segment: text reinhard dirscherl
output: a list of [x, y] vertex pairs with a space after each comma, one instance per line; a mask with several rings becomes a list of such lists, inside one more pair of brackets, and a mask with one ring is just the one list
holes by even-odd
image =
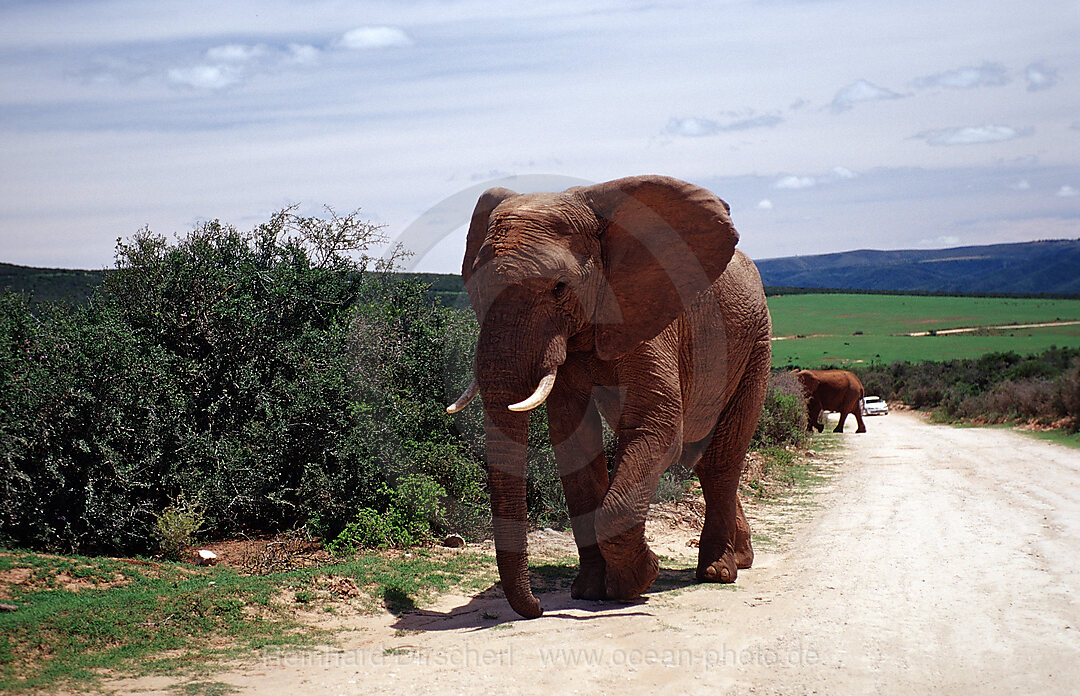
[[263, 665], [269, 667], [370, 667], [415, 665], [472, 668], [495, 666], [506, 667], [539, 659], [540, 664], [546, 667], [605, 666], [640, 666], [653, 665], [694, 669], [747, 666], [802, 666], [818, 664], [821, 658], [816, 650], [800, 643], [796, 646], [788, 648], [768, 648], [759, 646], [737, 649], [722, 646], [714, 648], [533, 648], [527, 650], [509, 645], [498, 648], [473, 648], [469, 647], [427, 648], [408, 646], [366, 650], [340, 650], [328, 648], [310, 651], [266, 651], [263, 655]]

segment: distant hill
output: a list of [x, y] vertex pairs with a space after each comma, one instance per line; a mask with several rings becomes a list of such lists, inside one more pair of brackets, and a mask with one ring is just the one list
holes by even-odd
[[1080, 294], [1080, 239], [962, 247], [937, 250], [915, 250], [885, 251], [863, 250], [820, 255], [755, 260], [766, 286], [932, 292], [959, 294], [1038, 294], [1071, 295]]
[[[1080, 243], [1080, 239], [963, 247], [938, 250], [860, 251], [755, 260], [767, 290], [772, 294], [794, 288], [955, 294], [1080, 295]], [[7, 288], [28, 294], [36, 301], [66, 300], [76, 303], [84, 301], [104, 277], [105, 271], [32, 268], [0, 263], [0, 290]], [[410, 274], [431, 285], [431, 295], [447, 306], [468, 307], [468, 302], [459, 274]]]
[[105, 272], [101, 270], [84, 270], [39, 268], [0, 263], [0, 291], [7, 289], [25, 294], [34, 302], [53, 301], [66, 301], [76, 304], [83, 303], [102, 282]]

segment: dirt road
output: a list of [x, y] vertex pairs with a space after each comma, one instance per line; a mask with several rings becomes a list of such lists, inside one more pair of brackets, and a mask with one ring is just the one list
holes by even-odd
[[[801, 521], [791, 521], [783, 548], [760, 554], [753, 569], [741, 572], [735, 587], [692, 584], [693, 549], [685, 546], [687, 531], [649, 528], [667, 559], [660, 589], [638, 604], [616, 605], [572, 601], [565, 591], [541, 595], [546, 615], [533, 621], [517, 620], [500, 596], [444, 597], [435, 607], [397, 619], [388, 615], [360, 619], [339, 648], [307, 654], [272, 655], [211, 678], [253, 694], [464, 694], [677, 693], [750, 694], [1071, 693], [1080, 687], [1080, 452], [997, 429], [960, 429], [930, 425], [907, 411], [868, 420], [868, 434], [845, 433], [834, 477], [817, 495], [818, 506], [802, 509]], [[145, 681], [114, 684], [122, 691], [155, 692], [166, 684]]]

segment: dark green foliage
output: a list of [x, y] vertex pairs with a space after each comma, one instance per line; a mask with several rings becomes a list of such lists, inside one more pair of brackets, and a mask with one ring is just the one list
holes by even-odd
[[526, 475], [527, 503], [529, 520], [537, 526], [564, 529], [569, 528], [570, 522], [565, 495], [558, 472], [553, 449], [550, 444], [546, 406], [535, 409], [530, 415]]
[[864, 383], [867, 393], [901, 401], [916, 408], [931, 408], [947, 419], [969, 419], [989, 421], [1002, 421], [1014, 419], [1033, 419], [1043, 423], [1052, 423], [1071, 418], [1065, 425], [1075, 430], [1080, 422], [1080, 349], [1055, 347], [1041, 354], [1024, 356], [1012, 352], [987, 354], [975, 359], [915, 363], [897, 362], [889, 366], [857, 366], [852, 368]]
[[761, 415], [751, 442], [751, 448], [758, 449], [802, 444], [806, 440], [807, 413], [806, 402], [799, 382], [792, 372], [784, 370], [773, 372], [770, 376], [769, 385]]
[[[156, 552], [154, 528], [161, 511], [182, 493], [204, 512], [206, 535], [275, 531], [309, 523], [334, 536], [363, 507], [384, 512], [390, 501], [379, 492], [413, 474], [428, 476], [446, 490], [446, 523], [466, 535], [481, 535], [488, 515], [482, 461], [443, 409], [448, 396], [465, 383], [473, 330], [467, 318], [429, 302], [423, 284], [393, 276], [383, 267], [345, 256], [378, 239], [375, 229], [348, 217], [300, 218], [286, 210], [247, 235], [215, 220], [173, 243], [146, 231], [117, 246], [116, 267], [90, 302], [73, 308], [46, 304], [32, 312], [22, 296], [6, 293], [0, 305], [0, 542], [47, 550], [123, 553]], [[473, 422], [459, 417], [467, 436], [476, 435]]]

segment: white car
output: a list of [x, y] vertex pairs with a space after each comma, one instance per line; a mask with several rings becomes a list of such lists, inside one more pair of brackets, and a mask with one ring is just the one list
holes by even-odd
[[861, 401], [861, 409], [862, 415], [868, 416], [873, 415], [888, 415], [888, 404], [878, 396], [866, 396]]

